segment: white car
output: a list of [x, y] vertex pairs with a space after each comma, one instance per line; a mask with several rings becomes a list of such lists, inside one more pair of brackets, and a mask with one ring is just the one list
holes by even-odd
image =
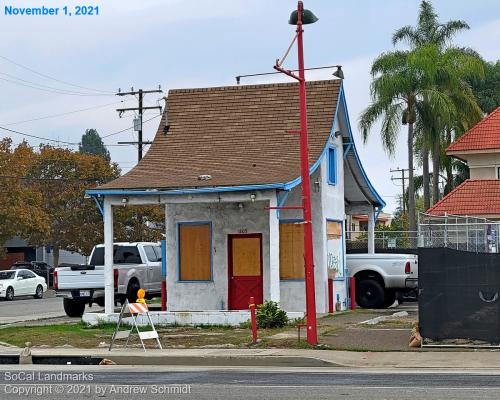
[[44, 278], [37, 275], [31, 271], [26, 269], [14, 270], [0, 271], [0, 298], [4, 298], [7, 300], [13, 300], [14, 296], [26, 296], [31, 295], [38, 299], [43, 298], [43, 294], [47, 289], [47, 285]]

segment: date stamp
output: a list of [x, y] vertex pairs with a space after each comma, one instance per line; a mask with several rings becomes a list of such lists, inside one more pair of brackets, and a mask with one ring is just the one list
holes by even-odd
[[73, 6], [51, 7], [43, 6], [45, 5], [34, 7], [17, 7], [10, 5], [4, 5], [4, 15], [7, 16], [17, 17], [26, 16], [36, 16], [40, 17], [63, 16], [69, 17], [74, 16], [96, 16], [100, 15], [101, 10], [98, 5], [77, 5]]

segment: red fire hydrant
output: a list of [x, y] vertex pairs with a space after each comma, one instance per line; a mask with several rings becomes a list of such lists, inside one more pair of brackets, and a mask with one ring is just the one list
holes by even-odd
[[249, 302], [249, 306], [251, 318], [252, 332], [252, 341], [254, 344], [257, 343], [257, 330], [256, 311], [256, 307], [254, 297], [250, 297]]

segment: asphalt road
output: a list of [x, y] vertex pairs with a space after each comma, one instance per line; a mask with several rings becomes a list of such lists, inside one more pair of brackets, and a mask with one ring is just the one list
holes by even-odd
[[[347, 399], [351, 400], [380, 399], [417, 399], [421, 400], [452, 399], [468, 400], [475, 399], [497, 399], [500, 388], [500, 373], [484, 371], [473, 373], [459, 371], [434, 373], [427, 371], [402, 372], [395, 370], [386, 370], [382, 372], [355, 370], [351, 371], [316, 369], [299, 370], [270, 368], [200, 369], [173, 367], [138, 367], [132, 370], [109, 366], [99, 370], [87, 368], [64, 370], [80, 379], [71, 381], [60, 376], [46, 377], [46, 373], [56, 374], [63, 370], [59, 367], [44, 367], [27, 370], [3, 369], [0, 373], [0, 398], [5, 400], [18, 398], [37, 399], [43, 397], [57, 400], [70, 396], [74, 399], [144, 399], [259, 399]], [[101, 372], [105, 369], [110, 372]]]
[[[0, 300], [0, 324], [9, 324], [19, 322], [23, 322], [38, 319], [44, 319], [61, 317], [65, 317], [66, 315], [63, 308], [63, 299], [55, 297], [54, 291], [50, 290], [44, 294], [44, 299], [34, 299], [33, 297], [27, 296], [16, 297], [11, 301]], [[92, 310], [100, 309], [97, 305], [93, 305]]]

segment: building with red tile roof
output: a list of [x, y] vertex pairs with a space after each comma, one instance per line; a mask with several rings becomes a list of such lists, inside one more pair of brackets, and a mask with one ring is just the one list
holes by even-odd
[[452, 191], [428, 210], [427, 213], [433, 215], [443, 215], [447, 214], [476, 216], [491, 219], [500, 219], [500, 106], [481, 121], [459, 138], [447, 148], [446, 153], [451, 156], [458, 158], [466, 162], [470, 170], [470, 178]]

